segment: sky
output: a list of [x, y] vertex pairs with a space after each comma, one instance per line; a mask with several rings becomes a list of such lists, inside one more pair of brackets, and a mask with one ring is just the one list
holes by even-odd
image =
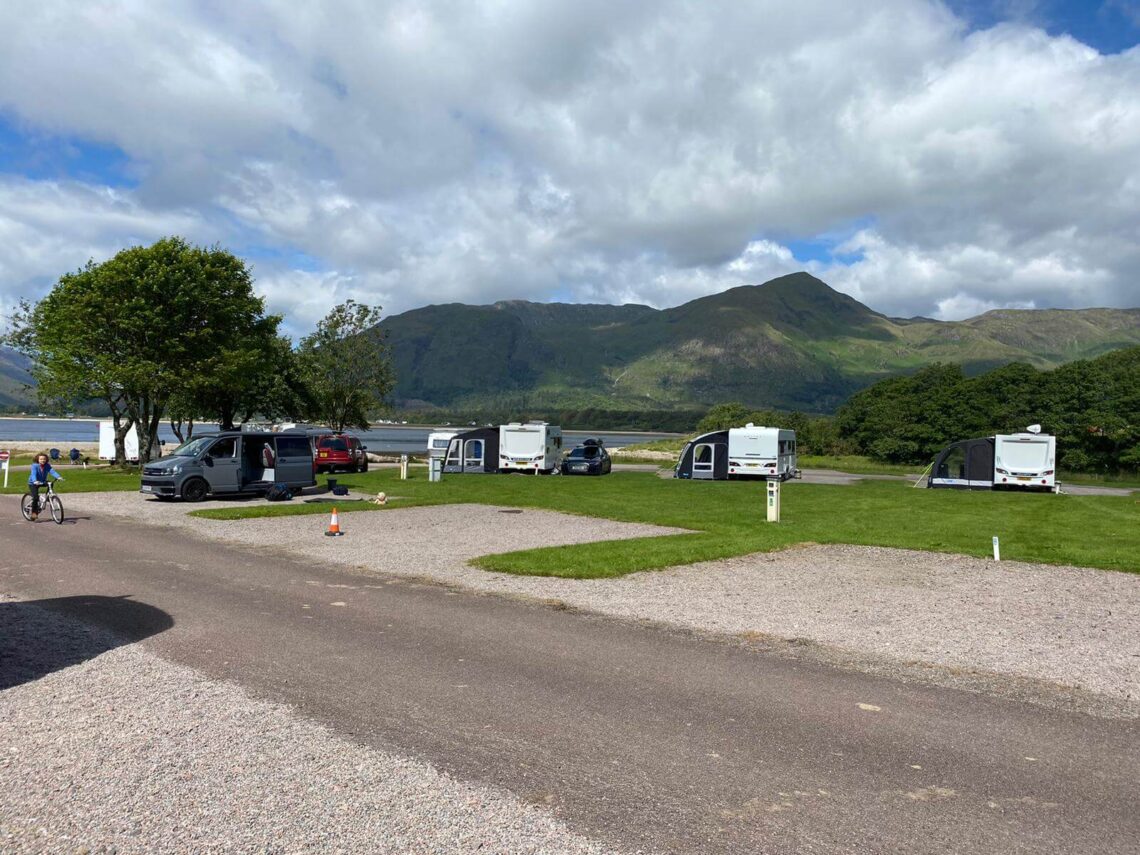
[[667, 306], [803, 269], [887, 315], [958, 320], [995, 308], [1138, 307], [1140, 297], [1140, 0], [625, 0], [420, 0], [343, 0], [306, 4], [275, 0], [71, 0], [10, 0], [0, 5], [0, 316], [47, 293], [61, 274], [171, 234], [246, 258], [270, 310], [285, 315], [285, 331], [302, 336], [335, 304], [349, 298], [396, 313], [428, 304], [516, 299]]

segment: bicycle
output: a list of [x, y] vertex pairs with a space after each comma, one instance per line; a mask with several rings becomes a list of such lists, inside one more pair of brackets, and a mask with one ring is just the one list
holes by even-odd
[[[57, 524], [62, 524], [64, 517], [64, 511], [61, 499], [55, 492], [53, 483], [49, 481], [40, 491], [40, 514], [49, 509], [53, 520]], [[21, 503], [21, 514], [26, 521], [32, 522], [32, 497], [30, 492], [22, 494]]]

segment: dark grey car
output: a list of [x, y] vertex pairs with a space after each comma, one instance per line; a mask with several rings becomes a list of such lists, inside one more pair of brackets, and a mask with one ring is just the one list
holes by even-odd
[[285, 483], [291, 490], [315, 485], [315, 471], [312, 442], [307, 434], [299, 432], [249, 432], [231, 431], [195, 437], [161, 458], [150, 462], [143, 469], [141, 492], [161, 497], [200, 501], [210, 496], [265, 493], [273, 483]]

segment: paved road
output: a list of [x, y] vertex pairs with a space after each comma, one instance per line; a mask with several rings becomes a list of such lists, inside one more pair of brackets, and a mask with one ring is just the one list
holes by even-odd
[[576, 829], [619, 846], [678, 852], [1135, 852], [1140, 833], [1134, 790], [1140, 775], [1140, 725], [1092, 718], [962, 692], [917, 687], [813, 665], [724, 643], [508, 600], [382, 577], [365, 577], [208, 543], [168, 529], [139, 529], [108, 519], [80, 519], [69, 525], [23, 523], [10, 496], [0, 500], [0, 590], [31, 598], [70, 597], [60, 609], [129, 634], [120, 610], [85, 608], [82, 595], [129, 596], [170, 615], [174, 625], [140, 642], [160, 655], [243, 684], [256, 695], [287, 703], [363, 743], [412, 753], [465, 778], [495, 783], [557, 811]]

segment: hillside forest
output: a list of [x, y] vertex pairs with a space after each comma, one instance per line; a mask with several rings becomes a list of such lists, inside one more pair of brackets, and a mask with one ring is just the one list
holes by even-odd
[[941, 363], [922, 368], [912, 375], [885, 379], [852, 395], [833, 417], [752, 410], [735, 403], [715, 406], [697, 426], [700, 432], [753, 422], [796, 429], [799, 451], [804, 454], [859, 454], [890, 463], [927, 464], [946, 445], [955, 440], [1022, 431], [1030, 424], [1041, 424], [1043, 432], [1057, 436], [1060, 467], [1068, 471], [1110, 474], [1140, 471], [1140, 346], [1114, 351], [1092, 360], [1078, 360], [1044, 372], [1024, 363], [1013, 363], [973, 377], [966, 375], [960, 366]]

